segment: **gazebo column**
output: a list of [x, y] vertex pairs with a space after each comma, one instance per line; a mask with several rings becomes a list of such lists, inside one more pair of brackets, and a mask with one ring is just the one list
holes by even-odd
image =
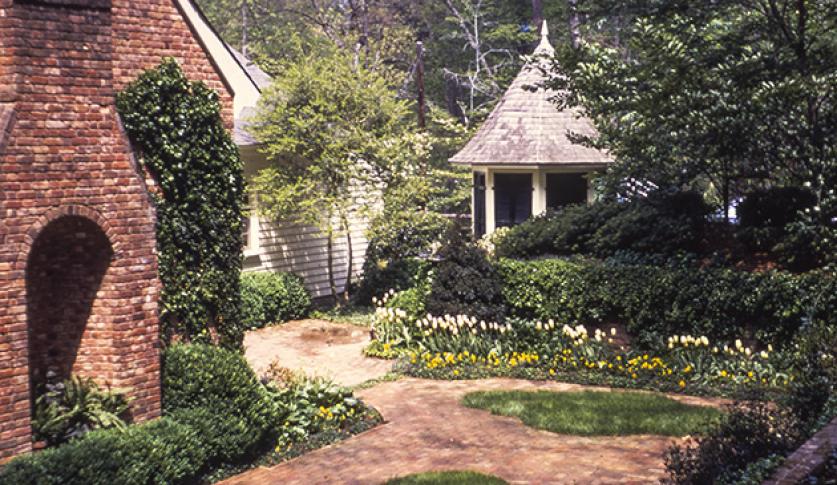
[[539, 168], [533, 172], [533, 186], [532, 209], [532, 214], [534, 216], [544, 213], [547, 209], [546, 177], [545, 171], [541, 168]]
[[490, 234], [494, 232], [496, 228], [495, 213], [495, 201], [494, 178], [494, 170], [490, 168], [486, 168], [486, 192], [485, 190], [486, 198], [486, 234]]

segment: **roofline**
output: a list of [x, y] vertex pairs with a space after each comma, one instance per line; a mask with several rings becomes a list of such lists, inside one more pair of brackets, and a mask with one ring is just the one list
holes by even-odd
[[212, 61], [221, 76], [225, 79], [225, 83], [234, 96], [235, 92], [233, 86], [224, 71], [213, 57], [211, 51], [199, 30], [194, 24], [187, 12], [183, 11], [183, 4], [186, 3], [196, 12], [199, 18], [208, 28], [242, 72], [259, 94], [261, 94], [261, 90], [246, 69], [232, 52], [227, 44], [219, 34], [195, 1], [191, 0], [176, 0], [177, 5], [181, 10], [182, 16], [186, 22], [190, 25], [194, 34], [198, 39], [207, 55]]
[[536, 163], [505, 163], [507, 164], [492, 162], [462, 162], [449, 160], [450, 163], [461, 165], [467, 165], [473, 167], [511, 169], [528, 169], [559, 168], [565, 168], [574, 169], [578, 168], [593, 169], [593, 170], [606, 168], [613, 161], [599, 162], [574, 162]]

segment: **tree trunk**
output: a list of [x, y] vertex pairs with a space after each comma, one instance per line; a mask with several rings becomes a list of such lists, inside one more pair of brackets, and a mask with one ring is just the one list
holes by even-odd
[[247, 56], [248, 32], [248, 23], [247, 6], [246, 1], [243, 1], [241, 5], [242, 26], [242, 30], [240, 50], [243, 56]]
[[727, 225], [730, 221], [730, 181], [729, 177], [725, 175], [723, 179], [723, 184], [722, 195], [724, 207], [724, 220]]
[[352, 283], [353, 263], [353, 253], [352, 240], [348, 218], [344, 213], [341, 217], [341, 221], [344, 231], [346, 231], [347, 253], [348, 265], [343, 295], [343, 301], [347, 304], [349, 303], [350, 293], [350, 287]]
[[580, 45], [581, 38], [580, 25], [581, 24], [577, 6], [578, 0], [568, 0], [569, 12], [569, 26], [572, 48], [577, 49]]
[[334, 241], [334, 232], [331, 221], [333, 212], [329, 211], [328, 215], [327, 244], [327, 268], [331, 295], [336, 306], [340, 307], [340, 301], [337, 292], [337, 288], [334, 275], [334, 257], [333, 253]]
[[448, 71], [446, 69], [443, 75], [444, 79], [445, 95], [446, 107], [448, 112], [462, 123], [467, 125], [467, 120], [464, 112], [459, 104], [460, 92], [459, 82], [455, 75]]
[[544, 18], [543, 9], [543, 0], [532, 0], [532, 27], [540, 32], [543, 22]]

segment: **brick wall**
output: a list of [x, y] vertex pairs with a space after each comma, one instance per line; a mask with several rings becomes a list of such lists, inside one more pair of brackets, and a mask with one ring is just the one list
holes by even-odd
[[796, 485], [804, 482], [808, 475], [817, 472], [825, 465], [830, 454], [837, 446], [837, 418], [834, 418], [831, 422], [813, 436], [791, 455], [787, 459], [775, 473], [767, 480], [762, 485]]
[[157, 275], [153, 211], [144, 182], [114, 110], [115, 93], [147, 68], [157, 65], [165, 55], [177, 58], [190, 78], [203, 80], [220, 93], [226, 122], [232, 126], [232, 96], [172, 0], [0, 0], [0, 125], [0, 173], [0, 411], [0, 460], [31, 449], [30, 411], [33, 392], [48, 369], [91, 376], [114, 386], [131, 388], [133, 419], [142, 421], [160, 414], [159, 354], [157, 304], [160, 285]]

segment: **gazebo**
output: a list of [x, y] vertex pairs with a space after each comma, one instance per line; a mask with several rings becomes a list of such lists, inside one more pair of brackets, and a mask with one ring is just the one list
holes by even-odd
[[548, 28], [544, 21], [540, 42], [533, 54], [533, 60], [526, 64], [479, 130], [464, 148], [451, 159], [451, 163], [469, 165], [473, 171], [472, 219], [474, 232], [478, 237], [494, 232], [497, 228], [513, 226], [549, 209], [558, 209], [565, 205], [589, 202], [593, 196], [589, 181], [589, 174], [604, 169], [611, 160], [606, 153], [574, 143], [569, 138], [569, 134], [593, 135], [595, 131], [591, 122], [572, 109], [561, 110], [550, 100], [556, 93], [540, 86], [546, 79], [543, 69], [548, 66], [545, 58], [554, 56], [554, 49], [548, 40]]

